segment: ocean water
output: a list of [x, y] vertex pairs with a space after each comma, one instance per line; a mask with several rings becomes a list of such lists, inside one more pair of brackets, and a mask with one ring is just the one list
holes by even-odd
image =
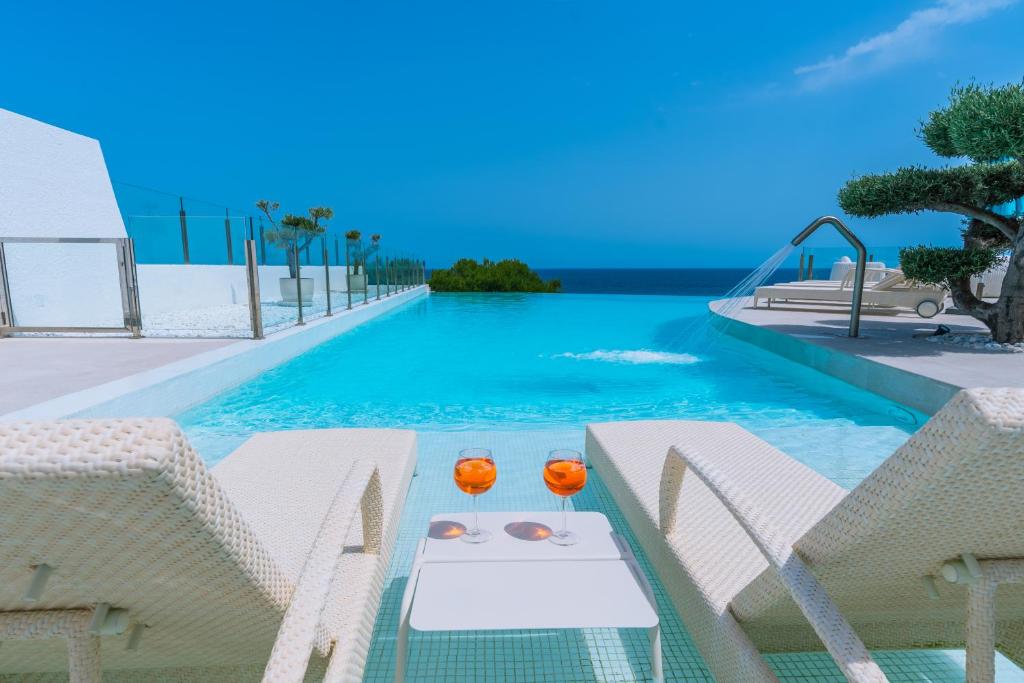
[[[750, 274], [752, 268], [675, 268], [653, 269], [578, 269], [561, 268], [557, 269], [535, 269], [544, 280], [559, 279], [562, 284], [562, 292], [569, 293], [650, 294], [704, 296], [722, 295]], [[788, 267], [778, 269], [768, 283], [796, 281], [797, 269]]]

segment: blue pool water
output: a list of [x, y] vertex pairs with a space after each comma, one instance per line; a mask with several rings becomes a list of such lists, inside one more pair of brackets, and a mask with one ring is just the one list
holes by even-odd
[[707, 297], [587, 295], [456, 295], [434, 294], [333, 340], [179, 417], [210, 462], [216, 461], [254, 431], [320, 427], [403, 427], [426, 431], [534, 430], [580, 428], [588, 422], [651, 418], [734, 420], [846, 486], [856, 483], [915, 428], [921, 417], [892, 403], [713, 332], [700, 333]]

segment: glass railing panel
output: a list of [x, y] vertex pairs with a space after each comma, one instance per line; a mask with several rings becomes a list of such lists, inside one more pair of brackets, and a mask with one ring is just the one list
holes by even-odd
[[[252, 333], [249, 305], [248, 279], [245, 268], [245, 241], [248, 236], [247, 218], [243, 216], [200, 216], [195, 214], [186, 217], [184, 240], [182, 236], [180, 216], [129, 216], [129, 235], [134, 239], [139, 283], [139, 295], [144, 335], [166, 337], [250, 337]], [[185, 262], [186, 247], [189, 258]]]
[[180, 264], [185, 263], [184, 245], [179, 217], [175, 215], [126, 215], [125, 225], [128, 236], [132, 238], [135, 244], [136, 262], [140, 264]]
[[4, 247], [13, 324], [26, 327], [82, 327], [123, 328], [125, 324], [116, 243], [18, 243], [6, 242]]
[[187, 219], [188, 243], [190, 259], [189, 263], [197, 265], [228, 265], [228, 237], [230, 233], [225, 231], [225, 220], [224, 216], [190, 215]]
[[[841, 280], [847, 273], [855, 268], [857, 253], [852, 247], [807, 247], [796, 250], [797, 268], [804, 275], [799, 279], [834, 280]], [[899, 246], [887, 246], [867, 245], [867, 267], [866, 282], [876, 281], [884, 278], [886, 270], [899, 268]], [[787, 268], [791, 267], [792, 256], [785, 264]]]

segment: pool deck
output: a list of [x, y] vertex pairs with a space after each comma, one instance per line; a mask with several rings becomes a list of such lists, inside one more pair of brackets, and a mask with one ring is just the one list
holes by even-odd
[[0, 359], [4, 390], [0, 392], [0, 415], [156, 368], [235, 343], [235, 340], [91, 338], [7, 338], [0, 341]]
[[850, 313], [840, 308], [808, 305], [774, 305], [771, 309], [746, 307], [723, 314], [724, 299], [709, 304], [720, 330], [879, 394], [931, 414], [960, 389], [989, 386], [1024, 386], [1024, 354], [974, 349], [926, 341], [939, 324], [947, 325], [954, 333], [988, 333], [983, 324], [966, 315], [943, 313], [927, 320], [912, 313], [866, 313], [861, 316], [860, 337], [851, 339], [847, 334]]

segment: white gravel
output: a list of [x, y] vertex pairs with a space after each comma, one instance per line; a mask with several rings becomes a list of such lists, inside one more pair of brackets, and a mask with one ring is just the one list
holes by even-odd
[[[230, 304], [200, 308], [178, 309], [149, 314], [143, 311], [143, 334], [147, 337], [199, 338], [217, 337], [248, 338], [252, 335], [249, 309], [247, 304]], [[261, 309], [265, 335], [295, 325], [297, 318], [297, 308], [276, 302], [261, 302]], [[303, 307], [304, 319], [311, 320], [321, 317], [326, 313], [326, 293], [314, 293], [312, 304]], [[332, 294], [332, 307], [334, 311], [344, 310], [347, 302], [345, 293]], [[361, 292], [357, 297], [358, 303], [362, 304]]]
[[1012, 343], [1001, 343], [993, 341], [991, 336], [983, 334], [959, 334], [951, 333], [943, 335], [925, 337], [926, 341], [933, 343], [956, 346], [965, 348], [1003, 353], [1024, 353], [1024, 342]]

